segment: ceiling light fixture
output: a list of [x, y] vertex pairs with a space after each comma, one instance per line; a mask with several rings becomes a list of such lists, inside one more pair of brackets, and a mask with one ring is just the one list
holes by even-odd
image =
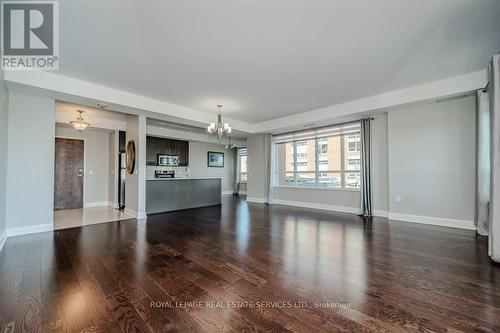
[[221, 113], [222, 105], [216, 105], [219, 109], [218, 119], [217, 124], [215, 123], [210, 123], [210, 124], [207, 129], [208, 129], [208, 134], [217, 136], [219, 140], [222, 136], [228, 136], [231, 134], [232, 130], [228, 123], [222, 123]]
[[234, 149], [238, 147], [236, 145], [231, 143], [231, 138], [232, 137], [228, 136], [228, 144], [225, 145], [225, 149]]
[[80, 114], [79, 115], [75, 121], [71, 121], [70, 124], [73, 125], [74, 129], [81, 132], [85, 131], [86, 129], [90, 124], [84, 121], [84, 119], [81, 115], [85, 112], [84, 111], [78, 110], [76, 111]]

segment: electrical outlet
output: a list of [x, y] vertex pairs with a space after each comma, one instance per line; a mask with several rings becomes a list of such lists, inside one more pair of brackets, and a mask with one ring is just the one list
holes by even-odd
[[398, 193], [395, 197], [396, 202], [401, 202], [401, 195], [399, 194]]

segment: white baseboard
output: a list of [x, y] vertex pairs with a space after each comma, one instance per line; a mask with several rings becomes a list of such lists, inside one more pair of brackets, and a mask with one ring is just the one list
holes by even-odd
[[134, 218], [137, 218], [137, 212], [133, 210], [129, 209], [125, 207], [124, 212], [126, 214]]
[[266, 203], [267, 201], [267, 199], [265, 198], [249, 197], [247, 197], [246, 200], [247, 202], [258, 203]]
[[283, 205], [314, 209], [332, 211], [347, 213], [355, 214], [359, 214], [359, 208], [355, 207], [341, 206], [321, 204], [304, 202], [289, 201], [289, 200], [274, 199], [274, 204], [279, 204]]
[[374, 210], [373, 213], [374, 216], [378, 217], [382, 217], [387, 218], [389, 214], [389, 212], [385, 210]]
[[53, 223], [48, 223], [50, 224], [45, 224], [33, 225], [24, 227], [8, 228], [6, 233], [7, 237], [11, 237], [15, 236], [24, 235], [43, 232], [52, 231], [53, 229]]
[[107, 206], [113, 208], [113, 209], [117, 209], [119, 208], [119, 204], [117, 203], [115, 203], [108, 201]]
[[475, 230], [474, 221], [461, 220], [455, 219], [444, 218], [405, 214], [389, 212], [388, 217], [389, 219], [398, 221], [418, 223], [432, 225], [448, 227], [464, 229], [471, 230]]
[[84, 204], [84, 208], [99, 207], [104, 207], [109, 206], [109, 202], [107, 201], [103, 201], [101, 202], [89, 202]]
[[147, 215], [146, 212], [136, 212], [136, 211], [125, 208], [124, 213], [130, 216], [139, 220], [140, 219], [147, 219]]
[[7, 233], [6, 231], [1, 235], [0, 236], [0, 251], [1, 251], [7, 239]]
[[233, 191], [222, 191], [222, 193], [220, 194], [225, 195], [232, 195], [233, 193]]

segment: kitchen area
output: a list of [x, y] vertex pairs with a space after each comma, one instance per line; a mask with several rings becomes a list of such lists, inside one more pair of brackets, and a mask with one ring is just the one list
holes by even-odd
[[181, 140], [154, 136], [147, 136], [146, 145], [146, 211], [148, 215], [178, 210], [216, 205], [221, 205], [221, 195], [231, 193], [235, 163], [234, 150], [230, 149], [225, 150], [223, 145], [202, 142]]

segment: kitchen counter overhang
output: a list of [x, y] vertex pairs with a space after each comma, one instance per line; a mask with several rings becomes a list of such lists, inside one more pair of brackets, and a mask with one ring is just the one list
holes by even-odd
[[146, 211], [148, 215], [153, 214], [178, 210], [216, 205], [221, 205], [221, 178], [201, 178], [197, 179], [175, 178], [167, 178], [163, 179], [146, 180]]

